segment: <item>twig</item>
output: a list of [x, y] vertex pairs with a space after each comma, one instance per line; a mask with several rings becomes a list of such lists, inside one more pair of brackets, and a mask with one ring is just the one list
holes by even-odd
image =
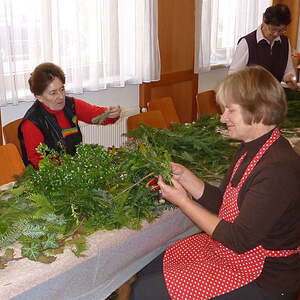
[[122, 194], [131, 189], [135, 186], [139, 184], [141, 182], [147, 178], [151, 176], [154, 176], [154, 173], [152, 172], [150, 173], [139, 180], [134, 184], [130, 186], [124, 190], [122, 191], [114, 197], [113, 196], [112, 200], [118, 197]]

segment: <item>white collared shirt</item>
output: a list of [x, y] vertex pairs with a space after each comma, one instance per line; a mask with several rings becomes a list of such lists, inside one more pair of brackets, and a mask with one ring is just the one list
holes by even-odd
[[[239, 43], [236, 48], [236, 50], [233, 56], [232, 62], [229, 69], [228, 74], [230, 74], [241, 70], [245, 68], [247, 65], [249, 57], [249, 51], [247, 42], [245, 38], [243, 38]], [[288, 59], [286, 67], [284, 74], [283, 79], [285, 82], [285, 78], [290, 75], [295, 76], [295, 71], [292, 60], [291, 55], [291, 48], [290, 43], [288, 40], [289, 46]], [[271, 44], [264, 36], [261, 29], [262, 25], [257, 28], [256, 35], [257, 43], [262, 40], [264, 39], [267, 43], [272, 45], [271, 46], [271, 50], [276, 41], [280, 41], [281, 43], [281, 39], [280, 36], [274, 39]]]

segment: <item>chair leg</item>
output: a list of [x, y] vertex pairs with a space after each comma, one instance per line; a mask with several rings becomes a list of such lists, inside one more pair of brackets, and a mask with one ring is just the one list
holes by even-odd
[[129, 300], [131, 292], [131, 287], [132, 283], [137, 279], [135, 278], [137, 277], [133, 276], [126, 282], [117, 290], [117, 295], [116, 300]]

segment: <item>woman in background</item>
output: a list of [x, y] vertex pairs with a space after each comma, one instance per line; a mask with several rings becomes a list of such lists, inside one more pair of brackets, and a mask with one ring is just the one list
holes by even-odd
[[276, 4], [267, 8], [263, 15], [263, 23], [256, 30], [241, 38], [239, 41], [229, 69], [229, 74], [241, 70], [247, 66], [256, 65], [262, 66], [272, 73], [272, 75], [280, 81], [284, 81], [292, 89], [297, 88], [296, 75], [292, 60], [291, 50], [291, 46], [287, 36], [286, 37], [287, 27], [291, 22], [291, 14], [287, 5], [283, 4]]
[[21, 145], [23, 158], [25, 165], [32, 164], [34, 168], [38, 169], [38, 165], [41, 158], [39, 154], [36, 152], [36, 148], [40, 143], [44, 143], [49, 147], [58, 151], [64, 151], [69, 154], [74, 155], [76, 151], [76, 145], [82, 142], [82, 135], [77, 121], [82, 121], [88, 123], [96, 123], [98, 117], [108, 110], [109, 113], [104, 121], [100, 122], [101, 125], [111, 124], [116, 122], [120, 116], [121, 111], [120, 106], [101, 107], [90, 104], [82, 100], [75, 98], [66, 96], [64, 84], [65, 84], [65, 75], [60, 67], [52, 63], [42, 63], [35, 68], [29, 80], [30, 90], [36, 96], [36, 101], [26, 113], [19, 127], [19, 137]]
[[172, 186], [164, 183], [160, 177], [158, 182], [162, 193], [162, 197], [179, 207], [203, 232], [177, 242], [166, 250], [163, 254], [137, 274], [137, 280], [134, 285], [131, 299], [137, 300], [160, 299], [195, 300], [199, 299], [276, 300], [294, 300], [300, 287], [300, 260], [299, 255], [300, 235], [300, 159], [286, 139], [282, 136], [278, 127], [284, 119], [287, 108], [284, 91], [274, 76], [262, 67], [256, 66], [231, 74], [222, 82], [217, 91], [217, 100], [223, 109], [221, 121], [226, 124], [229, 136], [242, 142], [224, 179], [219, 188], [204, 182], [183, 166], [173, 163], [172, 168], [173, 173]]

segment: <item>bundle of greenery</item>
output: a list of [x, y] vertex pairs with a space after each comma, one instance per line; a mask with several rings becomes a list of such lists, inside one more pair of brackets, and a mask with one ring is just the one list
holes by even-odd
[[63, 251], [66, 246], [70, 246], [75, 255], [81, 255], [87, 247], [85, 237], [98, 230], [104, 229], [108, 230], [126, 227], [137, 230], [141, 228], [141, 223], [145, 220], [149, 222], [161, 214], [163, 210], [173, 208], [168, 202], [160, 201], [158, 192], [148, 186], [147, 182], [155, 176], [160, 175], [170, 184], [171, 174], [170, 162], [173, 161], [184, 164], [202, 178], [210, 181], [219, 180], [227, 169], [230, 157], [234, 150], [230, 140], [222, 136], [218, 129], [219, 124], [219, 117], [207, 117], [200, 118], [194, 124], [176, 124], [170, 130], [156, 129], [145, 126], [129, 133], [131, 141], [128, 146], [121, 149], [106, 149], [102, 146], [84, 144], [78, 145], [76, 155], [60, 154], [49, 149], [44, 145], [40, 145], [38, 149], [43, 158], [38, 172], [31, 167], [27, 167], [24, 176], [18, 179], [13, 188], [0, 193], [0, 248], [4, 254], [0, 258], [0, 269], [5, 267], [9, 261], [14, 260], [14, 250], [8, 247], [17, 242], [21, 243], [21, 256], [47, 263], [54, 261], [56, 254]]
[[288, 107], [287, 117], [283, 125], [283, 128], [299, 128], [300, 126], [300, 91], [296, 91], [289, 89], [285, 89]]

